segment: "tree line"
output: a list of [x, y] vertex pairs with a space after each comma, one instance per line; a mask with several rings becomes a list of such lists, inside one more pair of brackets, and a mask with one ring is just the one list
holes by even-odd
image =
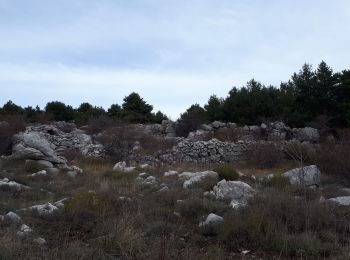
[[106, 110], [102, 107], [92, 105], [86, 102], [81, 104], [78, 108], [74, 108], [59, 101], [48, 102], [43, 111], [37, 106], [34, 108], [30, 106], [23, 108], [10, 101], [7, 102], [0, 110], [0, 116], [4, 117], [18, 115], [23, 116], [26, 122], [35, 123], [45, 121], [61, 121], [74, 122], [80, 125], [87, 124], [92, 120], [100, 118], [103, 118], [131, 123], [159, 123], [168, 117], [160, 111], [153, 113], [153, 106], [148, 104], [139, 94], [134, 92], [125, 97], [121, 106], [117, 104], [113, 104]]
[[[259, 124], [263, 122], [280, 120], [293, 127], [301, 127], [311, 123], [331, 127], [350, 127], [350, 70], [345, 70], [341, 72], [334, 72], [323, 60], [315, 70], [308, 64], [304, 64], [299, 72], [293, 74], [288, 82], [282, 82], [278, 87], [270, 85], [266, 86], [253, 79], [241, 88], [233, 87], [225, 98], [220, 98], [213, 94], [203, 107], [197, 104], [191, 106], [178, 118], [178, 128], [181, 135], [185, 135], [190, 131], [195, 130], [200, 124], [216, 120], [250, 125]], [[29, 107], [23, 108], [9, 101], [0, 109], [0, 115], [23, 115], [27, 122], [40, 122], [41, 118], [59, 121], [73, 121], [79, 124], [86, 124], [93, 118], [104, 117], [119, 121], [135, 123], [159, 123], [168, 117], [161, 112], [153, 113], [153, 107], [141, 98], [139, 94], [133, 92], [124, 98], [122, 105], [114, 104], [106, 110], [101, 107], [93, 106], [88, 103], [82, 103], [77, 109], [58, 101], [49, 102], [43, 111], [38, 107]]]
[[203, 107], [197, 104], [193, 105], [182, 114], [179, 120], [179, 134], [185, 135], [190, 131], [195, 130], [200, 124], [217, 120], [242, 124], [253, 125], [259, 124], [270, 121], [282, 121], [293, 127], [302, 127], [307, 124], [311, 124], [320, 127], [350, 127], [350, 69], [335, 73], [323, 60], [314, 71], [310, 64], [304, 64], [299, 72], [293, 74], [288, 82], [282, 82], [279, 87], [270, 86], [266, 86], [253, 79], [241, 88], [233, 87], [229, 92], [227, 98], [220, 98], [215, 95], [211, 96], [208, 101]]

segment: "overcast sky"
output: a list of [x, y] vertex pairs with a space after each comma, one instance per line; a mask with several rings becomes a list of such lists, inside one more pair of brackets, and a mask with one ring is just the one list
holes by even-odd
[[23, 106], [39, 104], [42, 108], [48, 101], [57, 100], [76, 106], [85, 101], [108, 108], [112, 103], [122, 103], [123, 97], [133, 91], [137, 92], [157, 110], [161, 110], [174, 119], [190, 105], [194, 103], [204, 104], [212, 93], [224, 97], [233, 86], [240, 87], [253, 77], [265, 84], [279, 85], [280, 81], [287, 81], [293, 72], [298, 71], [305, 62], [316, 65], [323, 59], [336, 71], [350, 68], [350, 0], [156, 0], [0, 0], [0, 106], [10, 99]]

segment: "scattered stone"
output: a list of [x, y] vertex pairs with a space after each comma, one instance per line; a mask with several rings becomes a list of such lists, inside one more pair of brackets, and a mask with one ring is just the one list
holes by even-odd
[[316, 165], [312, 165], [303, 167], [293, 169], [282, 174], [282, 176], [287, 177], [292, 185], [304, 185], [307, 187], [314, 186], [319, 187], [321, 186], [321, 182], [320, 178], [321, 174], [320, 171]]
[[164, 186], [163, 188], [162, 186], [160, 190], [158, 190], [159, 193], [167, 191], [169, 191], [169, 187], [167, 186]]
[[329, 202], [342, 206], [350, 206], [350, 196], [344, 196], [342, 197], [331, 198], [325, 201]]
[[13, 212], [8, 212], [4, 217], [4, 221], [7, 221], [16, 223], [20, 223], [22, 221], [20, 216]]
[[153, 176], [151, 176], [147, 177], [144, 181], [143, 184], [154, 185], [154, 184], [158, 184], [157, 178]]
[[44, 238], [40, 237], [36, 238], [32, 241], [35, 243], [41, 246], [45, 244], [46, 244], [46, 240]]
[[53, 205], [59, 209], [63, 209], [65, 205], [63, 204], [69, 200], [71, 199], [69, 198], [66, 198], [62, 199], [54, 203]]
[[199, 223], [199, 227], [201, 227], [211, 225], [211, 226], [218, 225], [222, 223], [224, 219], [220, 216], [217, 215], [213, 213], [210, 213], [207, 217], [205, 221]]
[[212, 171], [205, 171], [203, 172], [197, 172], [193, 173], [189, 172], [185, 172], [181, 174], [179, 174], [179, 177], [183, 177], [188, 178], [183, 184], [183, 188], [186, 189], [190, 188], [193, 184], [202, 182], [204, 180], [207, 178], [209, 178], [218, 179], [218, 175], [216, 172]]
[[67, 176], [72, 177], [70, 178], [74, 178], [78, 175], [77, 171], [73, 170], [75, 171], [69, 171], [67, 172]]
[[177, 176], [178, 174], [178, 172], [176, 171], [171, 170], [169, 171], [168, 171], [164, 173], [164, 177]]
[[126, 162], [124, 161], [120, 162], [119, 162], [114, 165], [113, 170], [116, 171], [127, 172], [131, 172], [135, 170], [137, 168], [135, 167], [128, 167], [126, 166]]
[[143, 172], [142, 174], [141, 172], [138, 176], [142, 178], [146, 177], [147, 175], [147, 173]]
[[41, 170], [41, 171], [34, 173], [30, 175], [31, 177], [42, 176], [46, 176], [47, 175], [47, 171], [45, 170]]
[[9, 179], [7, 178], [3, 178], [5, 179], [0, 180], [0, 188], [3, 188], [18, 191], [26, 190], [30, 189], [30, 187], [20, 184], [14, 181], [9, 181]]
[[33, 232], [33, 230], [28, 226], [24, 224], [23, 223], [20, 229], [21, 230], [17, 232], [17, 235], [21, 237], [25, 236]]
[[56, 213], [59, 209], [57, 206], [53, 205], [50, 203], [44, 203], [46, 204], [39, 205], [35, 205], [31, 207], [24, 209], [21, 210], [24, 211], [29, 211], [36, 214], [40, 216], [48, 216], [53, 214]]
[[71, 166], [72, 169], [79, 174], [84, 174], [84, 173], [83, 169], [80, 168], [76, 166]]
[[141, 165], [140, 166], [141, 169], [147, 169], [152, 167], [148, 164], [143, 164]]

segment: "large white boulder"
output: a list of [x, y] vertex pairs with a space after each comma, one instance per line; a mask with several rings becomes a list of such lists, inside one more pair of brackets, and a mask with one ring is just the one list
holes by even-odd
[[282, 176], [287, 177], [292, 185], [304, 185], [307, 187], [314, 186], [318, 187], [322, 184], [320, 179], [321, 175], [320, 171], [316, 165], [309, 165], [311, 166], [307, 166], [293, 169], [286, 172], [282, 174]]
[[254, 195], [255, 190], [249, 185], [246, 183], [239, 181], [229, 181], [223, 180], [219, 182], [218, 182], [216, 186], [215, 185], [212, 192], [211, 190], [211, 194], [213, 195], [218, 199], [231, 201], [230, 204], [232, 208], [237, 209], [243, 207], [247, 204], [247, 200]]

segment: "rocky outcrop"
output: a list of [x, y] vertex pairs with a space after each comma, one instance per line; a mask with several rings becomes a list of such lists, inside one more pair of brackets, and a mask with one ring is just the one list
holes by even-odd
[[43, 160], [58, 164], [65, 164], [66, 160], [62, 157], [58, 156], [54, 149], [54, 145], [47, 140], [43, 135], [37, 132], [26, 132], [15, 135], [14, 140], [15, 143], [12, 149], [12, 155], [8, 158], [15, 159], [26, 159], [39, 160]]
[[26, 190], [30, 189], [30, 187], [23, 185], [14, 181], [9, 181], [9, 179], [5, 178], [4, 179], [0, 179], [0, 189], [4, 189], [12, 191], [19, 191]]
[[103, 156], [104, 152], [102, 145], [93, 143], [91, 137], [75, 127], [75, 125], [62, 122], [57, 122], [51, 125], [46, 125], [28, 126], [25, 131], [17, 134], [13, 138], [14, 144], [12, 148], [12, 154], [4, 158], [9, 160], [14, 159], [25, 160], [25, 169], [34, 172], [45, 170], [49, 173], [57, 174], [58, 169], [68, 170], [74, 170], [67, 166], [67, 161], [64, 157], [64, 152], [68, 150], [74, 150], [80, 152], [84, 155], [89, 156], [99, 157]]
[[310, 186], [319, 187], [321, 186], [321, 181], [320, 179], [321, 175], [320, 171], [316, 165], [311, 165], [309, 166], [302, 167], [294, 169], [293, 169], [282, 174], [282, 176], [287, 177], [292, 185], [304, 185], [307, 187], [312, 187]]

